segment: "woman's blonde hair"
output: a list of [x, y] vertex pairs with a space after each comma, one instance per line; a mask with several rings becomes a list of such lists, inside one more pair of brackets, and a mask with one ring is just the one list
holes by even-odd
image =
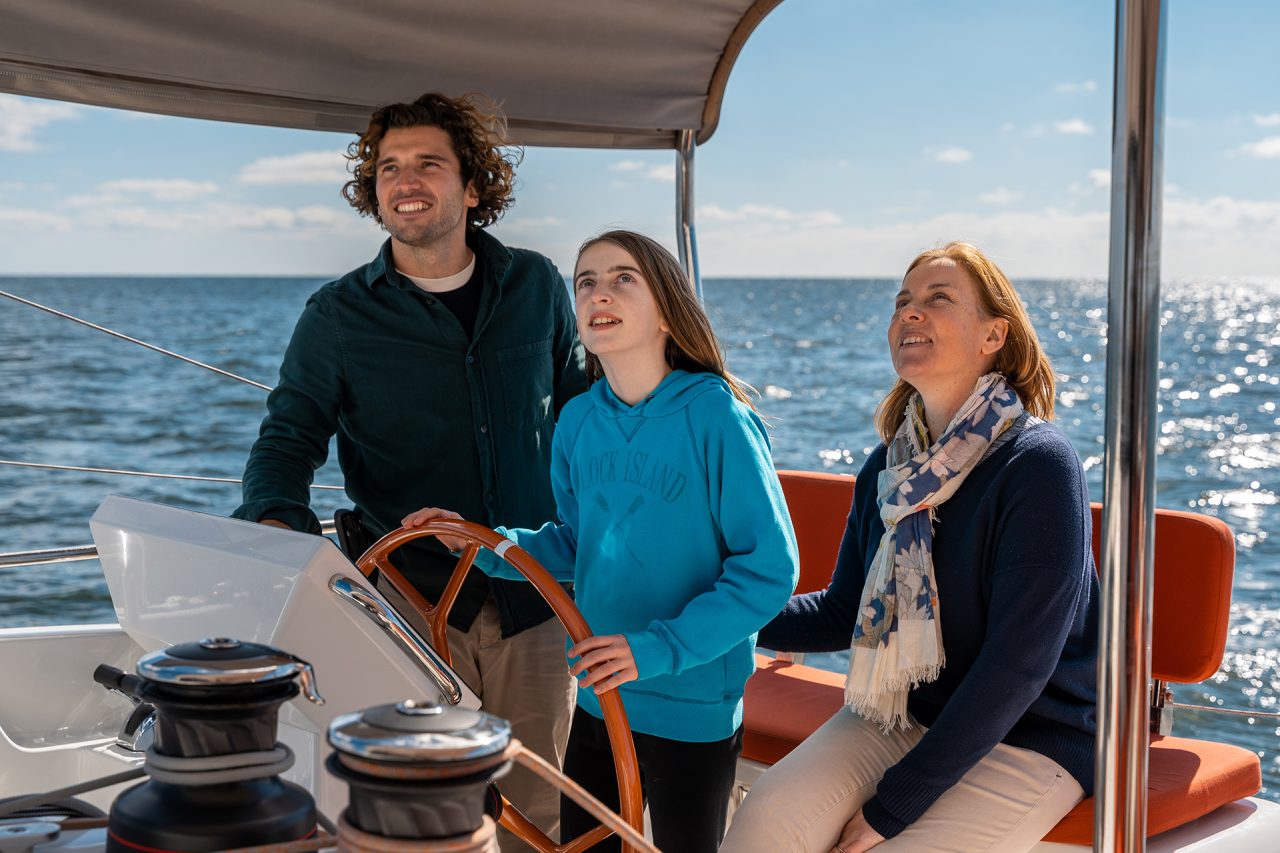
[[[726, 369], [723, 351], [700, 301], [684, 270], [670, 252], [650, 238], [632, 231], [612, 230], [586, 240], [578, 250], [578, 262], [589, 248], [601, 242], [611, 243], [631, 255], [642, 278], [647, 282], [656, 302], [660, 316], [670, 331], [664, 357], [669, 367], [688, 371], [713, 373], [726, 381], [734, 397], [754, 409], [751, 397], [756, 394], [755, 389], [734, 376]], [[596, 356], [587, 351], [586, 368], [589, 379], [593, 382], [604, 376], [602, 365]]]
[[[906, 275], [922, 264], [947, 258], [964, 269], [975, 283], [981, 309], [988, 318], [1005, 318], [1009, 326], [1004, 344], [997, 353], [994, 367], [1016, 391], [1026, 411], [1045, 420], [1053, 418], [1055, 393], [1055, 376], [1021, 300], [1010, 281], [994, 262], [972, 244], [957, 241], [919, 254], [907, 268]], [[885, 443], [891, 442], [905, 416], [906, 405], [916, 390], [908, 383], [900, 378], [876, 410], [876, 428]]]

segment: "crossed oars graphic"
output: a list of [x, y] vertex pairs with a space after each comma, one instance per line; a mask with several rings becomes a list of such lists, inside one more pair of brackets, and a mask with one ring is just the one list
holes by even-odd
[[622, 535], [622, 524], [644, 504], [646, 498], [641, 494], [636, 496], [627, 509], [620, 517], [615, 517], [609, 504], [602, 493], [598, 491], [594, 493], [595, 503], [609, 515], [613, 522], [610, 533], [616, 532], [620, 541], [637, 565], [644, 565], [641, 560], [632, 549], [628, 543], [626, 537]]

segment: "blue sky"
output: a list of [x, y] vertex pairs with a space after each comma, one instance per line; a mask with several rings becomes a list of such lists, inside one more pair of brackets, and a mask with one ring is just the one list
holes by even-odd
[[[916, 251], [956, 238], [979, 242], [1015, 276], [1105, 276], [1107, 260], [1114, 8], [1101, 0], [973, 0], [964, 4], [911, 0], [787, 0], [767, 18], [748, 43], [730, 79], [718, 132], [697, 154], [697, 210], [703, 274], [710, 276], [897, 276]], [[346, 135], [250, 127], [142, 115], [0, 95], [0, 274], [232, 274], [337, 275], [369, 259], [384, 237], [373, 223], [355, 215], [339, 197]], [[1280, 277], [1280, 64], [1273, 59], [1280, 30], [1280, 4], [1269, 0], [1169, 1], [1163, 270], [1168, 278]], [[672, 243], [674, 154], [530, 149], [523, 162], [517, 206], [494, 231], [503, 241], [544, 251], [566, 270], [581, 239], [607, 226], [632, 226]]]

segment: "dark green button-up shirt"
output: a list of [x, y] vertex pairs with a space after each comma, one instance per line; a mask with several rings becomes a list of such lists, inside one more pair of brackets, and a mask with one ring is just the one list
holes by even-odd
[[[319, 289], [308, 301], [285, 353], [277, 386], [267, 399], [268, 412], [245, 469], [242, 504], [232, 515], [248, 520], [279, 519], [295, 529], [319, 533], [319, 524], [308, 503], [314, 472], [326, 461], [329, 439], [335, 433], [347, 494], [363, 512], [365, 525], [379, 536], [397, 527], [403, 515], [425, 506], [445, 507], [488, 526], [535, 527], [556, 517], [549, 476], [550, 446], [556, 415], [565, 402], [585, 389], [584, 359], [565, 282], [550, 260], [529, 250], [509, 249], [481, 230], [467, 236], [483, 283], [479, 311], [471, 339], [448, 308], [395, 271], [389, 239], [374, 261]], [[529, 584], [492, 581], [473, 570], [454, 608], [450, 623], [466, 631], [491, 589], [507, 635], [543, 622], [551, 613]], [[437, 601], [454, 561], [432, 544], [407, 548], [397, 563], [428, 600]]]

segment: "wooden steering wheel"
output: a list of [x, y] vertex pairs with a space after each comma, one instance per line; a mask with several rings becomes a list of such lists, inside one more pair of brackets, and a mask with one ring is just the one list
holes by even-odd
[[[432, 645], [448, 665], [452, 665], [447, 636], [447, 620], [469, 569], [481, 547], [488, 548], [522, 574], [546, 600], [575, 643], [592, 636], [589, 626], [567, 593], [538, 562], [516, 544], [480, 524], [454, 519], [433, 519], [418, 527], [396, 529], [374, 543], [356, 562], [357, 568], [368, 578], [376, 568], [395, 590], [419, 611], [430, 627]], [[438, 603], [431, 605], [388, 560], [391, 553], [413, 539], [441, 534], [461, 538], [467, 543]], [[598, 696], [613, 753], [623, 820], [638, 831], [643, 831], [643, 800], [637, 759], [626, 713], [616, 689]], [[541, 853], [579, 853], [613, 834], [606, 826], [599, 825], [567, 843], [556, 844], [504, 797], [500, 824]], [[624, 853], [632, 849], [624, 842]]]

